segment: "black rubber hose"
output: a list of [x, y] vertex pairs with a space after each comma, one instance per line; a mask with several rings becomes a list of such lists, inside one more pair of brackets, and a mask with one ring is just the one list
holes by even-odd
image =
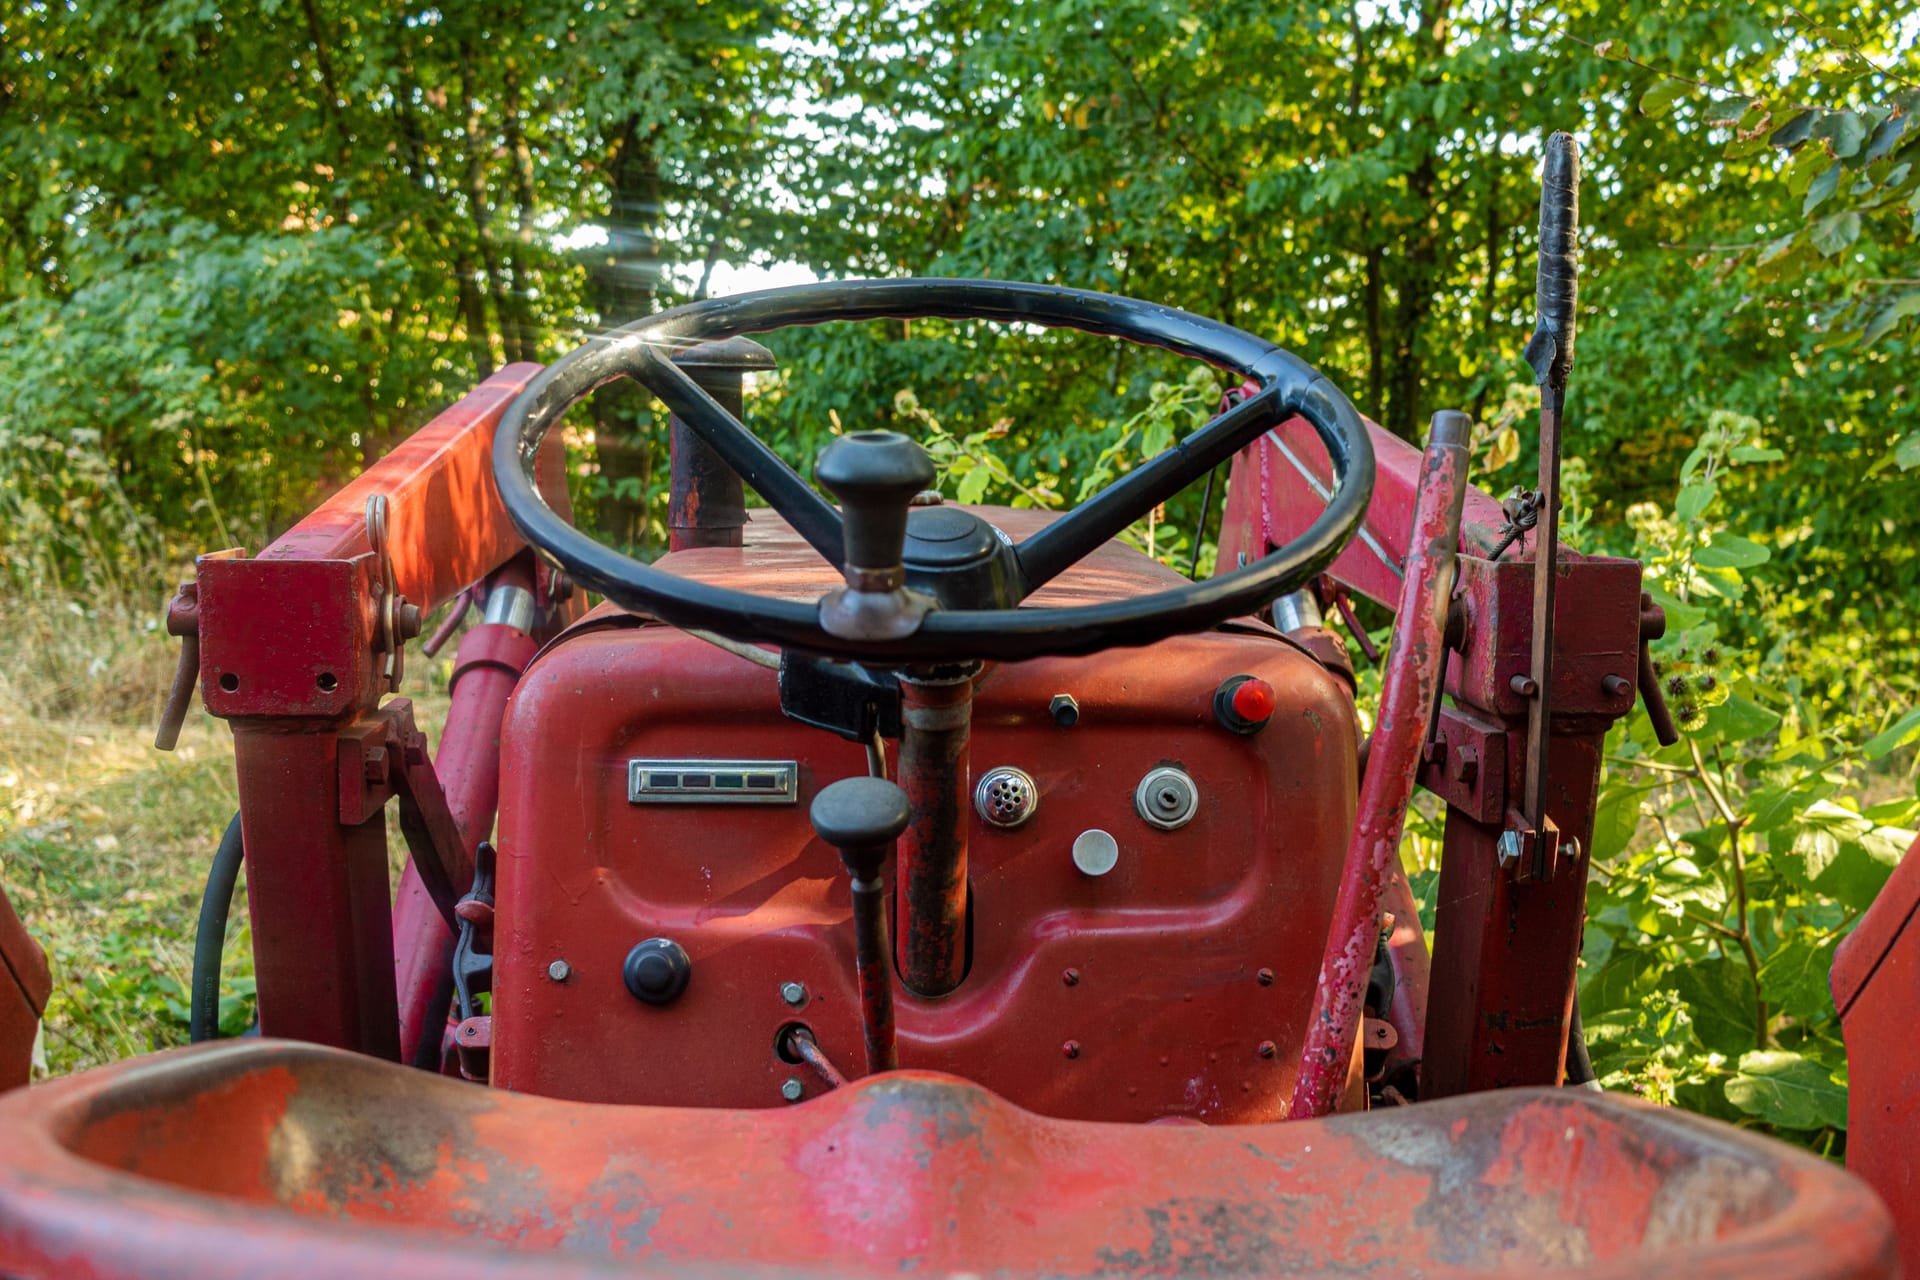
[[1587, 1044], [1585, 1040], [1583, 1023], [1576, 991], [1570, 1019], [1566, 1060], [1565, 1084], [1569, 1086], [1586, 1086], [1594, 1084], [1596, 1078]]
[[224, 937], [244, 853], [240, 814], [236, 812], [226, 829], [214, 857], [203, 896], [195, 940], [190, 997], [190, 1042], [197, 1043], [219, 1038], [219, 1006]]

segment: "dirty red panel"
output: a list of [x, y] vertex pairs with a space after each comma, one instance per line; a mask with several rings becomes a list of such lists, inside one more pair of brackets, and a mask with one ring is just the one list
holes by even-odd
[[237, 1280], [261, 1275], [471, 1277], [751, 1274], [1081, 1276], [1174, 1275], [1537, 1277], [1860, 1280], [1897, 1274], [1889, 1220], [1870, 1190], [1842, 1170], [1786, 1147], [1690, 1116], [1587, 1091], [1518, 1091], [1315, 1121], [1259, 1126], [1101, 1124], [1036, 1116], [969, 1082], [916, 1070], [871, 1077], [801, 1105], [765, 1111], [610, 1107], [507, 1094], [311, 1046], [258, 1042], [199, 1047], [129, 1062], [0, 1100], [12, 1160], [0, 1168], [0, 1271], [25, 1278]]
[[[349, 560], [370, 550], [365, 533], [365, 508], [368, 497], [379, 492], [388, 496], [391, 552], [398, 591], [425, 610], [436, 607], [502, 563], [524, 545], [499, 501], [491, 470], [493, 433], [510, 402], [541, 370], [535, 363], [508, 364], [390, 452], [259, 554], [258, 560]], [[542, 489], [557, 488], [551, 500], [559, 511], [566, 511], [557, 431], [542, 459]]]
[[1920, 1162], [1915, 1159], [1915, 1137], [1920, 1134], [1920, 1072], [1912, 1050], [1914, 1017], [1920, 1006], [1920, 929], [1915, 926], [1916, 907], [1920, 907], [1920, 845], [1917, 841], [1850, 936], [1841, 945], [1830, 977], [1834, 998], [1842, 1020], [1848, 1060], [1849, 1087], [1847, 1165], [1876, 1189], [1891, 1209], [1898, 1230], [1902, 1258], [1908, 1274], [1920, 1276]]
[[[1269, 633], [1237, 628], [1104, 655], [1003, 664], [986, 671], [975, 691], [964, 797], [971, 907], [965, 980], [938, 1000], [896, 991], [900, 1061], [976, 1078], [1020, 1104], [1055, 1114], [1107, 1119], [1272, 1119], [1285, 1112], [1356, 798], [1356, 726], [1347, 687], [1299, 649]], [[802, 1021], [841, 1070], [855, 1075], [863, 1062], [848, 883], [835, 851], [812, 836], [806, 805], [827, 782], [867, 771], [863, 748], [780, 716], [775, 674], [681, 632], [603, 617], [537, 657], [515, 693], [502, 734], [497, 963], [492, 1011], [494, 1081], [516, 1090], [585, 1100], [752, 1106], [775, 1102], [787, 1077], [817, 1092], [818, 1080], [776, 1053], [781, 1027]], [[635, 805], [628, 800], [628, 761], [646, 759], [793, 760], [800, 785], [793, 805]], [[756, 520], [745, 548], [687, 551], [662, 562], [681, 573], [737, 573], [758, 591], [815, 594], [834, 572], [812, 552]], [[1056, 603], [1081, 603], [1156, 585], [1168, 571], [1125, 548], [1105, 548], [1048, 587]], [[669, 1006], [643, 1005], [624, 990], [620, 966], [631, 947], [656, 935], [679, 941], [693, 959], [688, 989]], [[1002, 764], [1024, 769], [1039, 787], [1039, 806], [1025, 826], [996, 829], [975, 815], [971, 780]], [[1134, 788], [1152, 769], [1180, 765], [1197, 785], [1197, 815], [1180, 830], [1157, 830], [1135, 811]], [[1257, 675], [1275, 690], [1277, 710], [1265, 730], [1246, 737], [1221, 727], [1212, 710], [1215, 689], [1235, 674]], [[1076, 838], [1094, 828], [1114, 836], [1120, 860], [1105, 876], [1083, 874], [1071, 856]], [[1078, 700], [1078, 723], [1057, 725], [1049, 705], [1062, 692]], [[1033, 524], [1029, 513], [987, 512], [1017, 536]], [[798, 1005], [782, 999], [788, 982], [805, 988]], [[564, 983], [548, 976], [555, 959], [568, 962]]]
[[[1220, 540], [1222, 566], [1230, 566], [1241, 552], [1254, 559], [1303, 532], [1327, 505], [1322, 493], [1330, 489], [1330, 463], [1310, 424], [1298, 416], [1283, 423], [1235, 458]], [[1377, 463], [1374, 490], [1361, 531], [1330, 568], [1330, 574], [1357, 592], [1391, 608], [1397, 604], [1422, 463], [1422, 450], [1369, 422], [1368, 427]], [[1469, 488], [1463, 518], [1462, 551], [1483, 556], [1489, 550], [1505, 517], [1496, 499], [1476, 488]], [[1508, 554], [1531, 560], [1521, 548]]]
[[0, 889], [0, 1091], [26, 1083], [30, 1079], [32, 1048], [51, 989], [51, 977], [43, 950], [25, 929], [3, 889]]

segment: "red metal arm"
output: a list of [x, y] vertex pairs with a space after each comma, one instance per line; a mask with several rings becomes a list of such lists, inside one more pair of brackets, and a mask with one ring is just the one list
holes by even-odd
[[[1422, 1096], [1560, 1081], [1584, 918], [1584, 894], [1602, 744], [1609, 725], [1632, 709], [1641, 632], [1639, 563], [1560, 550], [1555, 613], [1548, 812], [1569, 852], [1551, 880], [1518, 884], [1497, 851], [1508, 808], [1521, 792], [1529, 701], [1513, 684], [1530, 669], [1533, 602], [1531, 537], [1518, 541], [1498, 562], [1486, 558], [1499, 540], [1507, 516], [1489, 494], [1470, 488], [1465, 500], [1455, 605], [1465, 626], [1445, 686], [1455, 705], [1442, 708], [1418, 781], [1448, 804], [1431, 972], [1431, 1004], [1424, 1027], [1400, 1024], [1419, 1013], [1415, 1000], [1397, 1001], [1392, 1014], [1404, 1043], [1424, 1044]], [[1302, 531], [1321, 508], [1328, 462], [1298, 420], [1284, 424], [1235, 460], [1220, 545], [1222, 565], [1257, 556]], [[1412, 518], [1420, 452], [1377, 427], [1370, 427], [1379, 468], [1364, 535], [1350, 544], [1328, 574], [1358, 593], [1390, 605], [1398, 600]], [[1420, 953], [1397, 909], [1394, 952], [1408, 992], [1427, 986]]]
[[[376, 647], [378, 606], [387, 570], [372, 552], [367, 533], [367, 499], [385, 495], [392, 587], [423, 610], [433, 608], [522, 551], [524, 545], [499, 502], [490, 469], [493, 432], [507, 404], [539, 370], [521, 363], [503, 370], [443, 413], [254, 558], [205, 557], [197, 566], [202, 697], [211, 713], [230, 720], [234, 733], [262, 1031], [396, 1058], [400, 1052], [394, 946], [383, 813], [394, 775], [384, 760], [346, 752], [403, 731], [379, 707], [386, 688]], [[429, 777], [411, 778], [433, 816], [424, 822], [447, 877], [471, 873], [471, 833], [484, 825], [474, 811], [453, 813]], [[556, 436], [541, 464], [550, 502], [566, 511], [561, 446]], [[342, 763], [358, 759], [359, 771], [342, 786]], [[496, 736], [477, 719], [469, 730], [489, 742]]]
[[1467, 488], [1467, 419], [1462, 414], [1437, 414], [1424, 461], [1400, 601], [1401, 626], [1395, 631], [1372, 751], [1369, 756], [1333, 919], [1328, 935], [1289, 1116], [1296, 1119], [1328, 1114], [1343, 1087], [1360, 1020], [1380, 929], [1382, 888], [1397, 865], [1399, 844], [1446, 655], [1445, 634], [1462, 510]]

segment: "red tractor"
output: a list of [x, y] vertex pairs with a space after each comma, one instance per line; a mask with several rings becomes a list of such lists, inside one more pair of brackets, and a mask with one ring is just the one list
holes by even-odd
[[[1060, 288], [967, 279], [809, 285], [692, 304], [602, 336], [551, 366], [504, 369], [260, 553], [204, 556], [168, 614], [186, 649], [168, 721], [176, 729], [194, 687], [234, 731], [241, 810], [217, 861], [195, 974], [196, 1038], [209, 1039], [226, 902], [244, 850], [262, 1034], [122, 1063], [0, 1098], [0, 1273], [21, 1277], [466, 1276], [789, 1273], [1876, 1276], [1897, 1274], [1890, 1218], [1868, 1187], [1833, 1166], [1729, 1128], [1586, 1089], [1572, 996], [1603, 734], [1644, 693], [1661, 716], [1645, 648], [1663, 624], [1641, 593], [1641, 566], [1557, 546], [1558, 421], [1573, 339], [1571, 147], [1550, 147], [1535, 365], [1543, 392], [1541, 487], [1506, 507], [1466, 483], [1465, 415], [1438, 413], [1424, 453], [1366, 423], [1327, 377], [1266, 340], [1168, 307]], [[744, 336], [818, 322], [915, 317], [1070, 327], [1205, 360], [1239, 384], [1209, 425], [1063, 516], [940, 502], [920, 446], [886, 431], [843, 435], [817, 461], [824, 498], [743, 425], [742, 378], [771, 356]], [[671, 408], [671, 553], [649, 567], [603, 546], [570, 524], [551, 429], [570, 404], [627, 376]], [[1218, 576], [1194, 583], [1115, 541], [1134, 520], [1231, 460]], [[463, 637], [436, 753], [393, 690], [424, 614], [466, 593], [485, 613]], [[1353, 593], [1398, 612], [1375, 728], [1363, 735], [1345, 645], [1321, 618]], [[1432, 957], [1396, 853], [1415, 783], [1445, 801], [1446, 828]], [[411, 857], [391, 892], [383, 812], [396, 800]]]

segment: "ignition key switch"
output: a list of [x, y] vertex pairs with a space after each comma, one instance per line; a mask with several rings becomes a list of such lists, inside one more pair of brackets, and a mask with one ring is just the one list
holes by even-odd
[[1151, 770], [1141, 780], [1136, 789], [1134, 800], [1137, 812], [1144, 821], [1157, 828], [1171, 831], [1186, 826], [1196, 814], [1198, 803], [1197, 788], [1192, 778], [1183, 769], [1168, 766]]

